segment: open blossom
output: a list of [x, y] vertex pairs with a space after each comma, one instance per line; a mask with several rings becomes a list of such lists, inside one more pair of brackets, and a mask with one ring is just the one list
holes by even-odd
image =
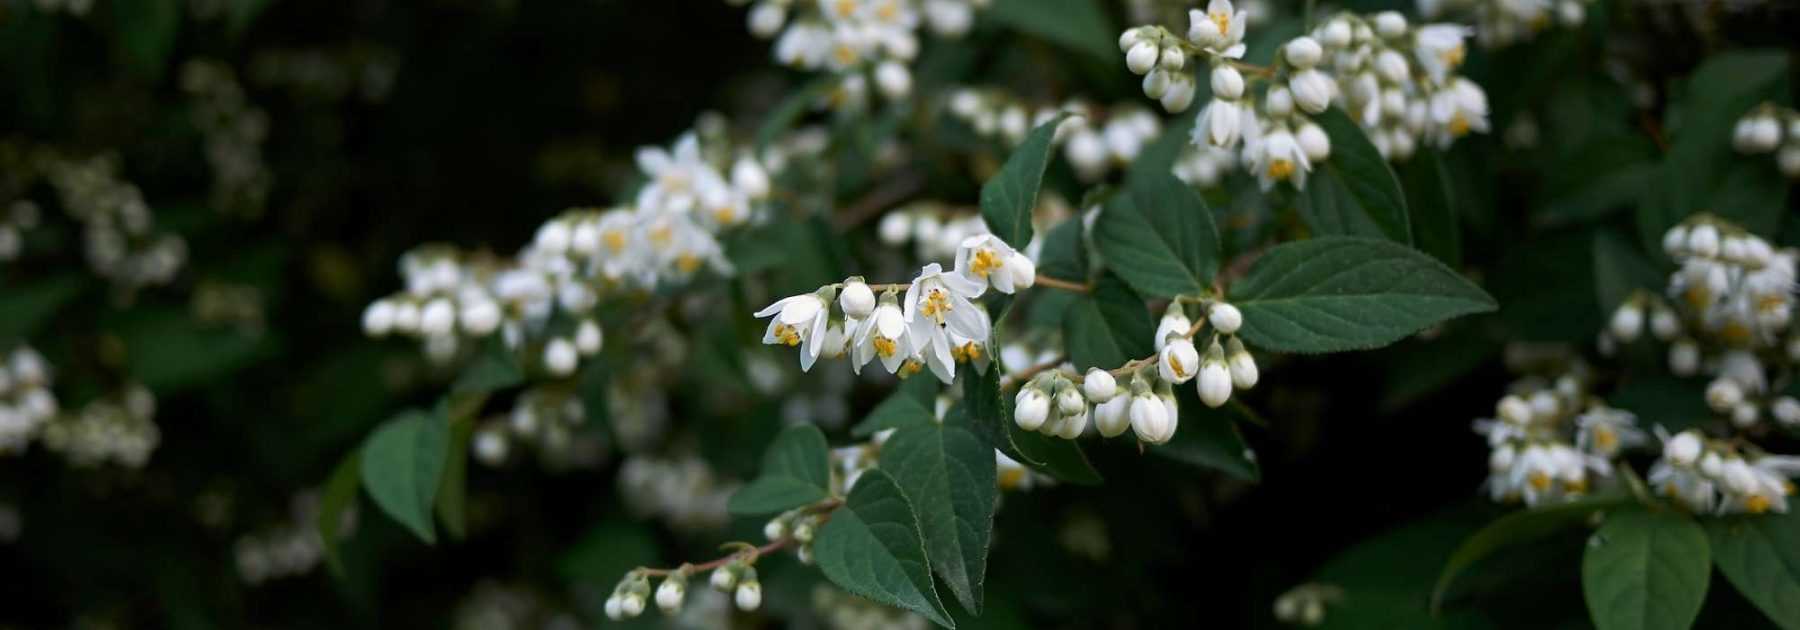
[[1471, 81], [1458, 77], [1447, 88], [1433, 95], [1430, 102], [1430, 118], [1442, 128], [1434, 136], [1435, 143], [1441, 148], [1447, 148], [1452, 141], [1472, 131], [1483, 133], [1489, 132], [1488, 103], [1485, 92]]
[[895, 373], [913, 352], [906, 322], [902, 311], [891, 298], [885, 300], [876, 308], [871, 316], [858, 322], [854, 343], [852, 367], [859, 374], [861, 367], [873, 359], [879, 359], [888, 373]]
[[803, 294], [782, 299], [755, 313], [758, 318], [773, 316], [763, 338], [763, 343], [801, 347], [801, 368], [808, 371], [823, 351], [829, 313], [828, 302], [816, 294]]
[[1003, 293], [1010, 294], [1021, 284], [1028, 286], [1035, 275], [1035, 264], [993, 234], [980, 234], [965, 238], [958, 247], [955, 262], [955, 271], [972, 284], [990, 286]]
[[1265, 191], [1271, 189], [1277, 181], [1291, 181], [1298, 187], [1304, 187], [1306, 177], [1312, 167], [1309, 160], [1292, 134], [1284, 129], [1279, 129], [1264, 137], [1258, 142], [1248, 146], [1247, 151], [1261, 187]]
[[1242, 57], [1246, 49], [1243, 40], [1248, 20], [1245, 11], [1235, 9], [1231, 0], [1211, 0], [1205, 12], [1195, 9], [1189, 11], [1190, 25], [1187, 38], [1194, 43], [1217, 55], [1233, 59]]

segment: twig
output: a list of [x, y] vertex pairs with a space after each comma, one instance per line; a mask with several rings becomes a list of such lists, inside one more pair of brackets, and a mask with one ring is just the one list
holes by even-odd
[[1028, 380], [1042, 372], [1056, 367], [1067, 361], [1066, 355], [1060, 355], [1052, 359], [1026, 368], [1009, 375], [1002, 384], [1003, 389]]
[[1084, 293], [1090, 292], [1092, 289], [1091, 283], [1081, 282], [1076, 282], [1043, 275], [1036, 275], [1035, 284], [1041, 286], [1075, 292]]
[[[691, 574], [714, 570], [746, 556], [753, 562], [760, 556], [787, 548], [795, 542], [792, 537], [785, 537], [758, 547], [752, 547], [743, 543], [733, 543], [747, 548], [701, 564], [692, 564], [673, 569], [659, 569], [644, 567], [636, 568], [635, 573], [649, 577], [658, 577], [670, 575], [685, 569]], [[820, 502], [804, 509], [820, 515], [820, 525], [829, 520], [831, 512], [843, 505], [842, 499], [832, 498]]]

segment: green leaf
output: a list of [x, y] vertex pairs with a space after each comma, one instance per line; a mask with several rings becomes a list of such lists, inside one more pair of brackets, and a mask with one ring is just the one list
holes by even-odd
[[1589, 538], [1582, 564], [1582, 586], [1592, 619], [1599, 630], [1687, 629], [1692, 625], [1699, 613], [1709, 587], [1711, 557], [1706, 533], [1691, 517], [1667, 511], [1628, 509], [1611, 513], [1601, 528]]
[[[932, 568], [967, 610], [981, 613], [987, 557], [998, 499], [997, 475], [993, 450], [960, 422], [948, 421], [944, 424], [929, 423], [899, 430], [883, 444], [880, 457], [880, 469], [888, 472], [914, 504]], [[959, 414], [952, 419], [967, 419]]]
[[1596, 285], [1596, 299], [1601, 313], [1610, 317], [1610, 313], [1619, 306], [1635, 291], [1642, 290], [1657, 294], [1668, 279], [1626, 239], [1608, 230], [1600, 230], [1595, 234], [1593, 248], [1593, 262]]
[[453, 394], [439, 401], [439, 414], [448, 418], [450, 435], [445, 468], [437, 494], [435, 507], [437, 516], [453, 539], [460, 540], [466, 537], [467, 473], [471, 441], [475, 427], [475, 417], [486, 398], [486, 394]]
[[1067, 115], [1059, 115], [1035, 128], [1013, 152], [999, 171], [983, 185], [980, 195], [980, 205], [983, 217], [993, 234], [1015, 248], [1023, 248], [1031, 241], [1033, 234], [1032, 216], [1036, 206], [1044, 172], [1051, 156], [1051, 145], [1056, 128]]
[[161, 77], [173, 48], [180, 25], [183, 3], [173, 0], [133, 0], [133, 1], [111, 3], [119, 49], [127, 66], [140, 77], [153, 81]]
[[898, 388], [885, 400], [874, 408], [866, 418], [851, 430], [854, 437], [867, 437], [880, 431], [934, 423], [936, 419], [935, 408], [939, 382], [934, 378], [908, 378], [903, 380]]
[[1490, 296], [1442, 263], [1408, 247], [1387, 241], [1349, 237], [1323, 237], [1310, 240], [1286, 243], [1270, 249], [1231, 290], [1231, 301], [1241, 309], [1244, 322], [1240, 334], [1254, 346], [1280, 352], [1319, 353], [1381, 347], [1434, 324], [1462, 315], [1491, 311], [1497, 306]]
[[1705, 523], [1713, 559], [1724, 576], [1742, 595], [1782, 628], [1789, 630], [1800, 629], [1800, 512], [1788, 512], [1709, 519]]
[[1595, 513], [1625, 504], [1629, 499], [1616, 495], [1600, 495], [1566, 503], [1517, 511], [1500, 518], [1473, 534], [1458, 547], [1446, 562], [1438, 577], [1431, 596], [1431, 608], [1434, 614], [1441, 608], [1444, 598], [1460, 574], [1480, 561], [1506, 548], [1539, 541], [1565, 529], [1582, 524]]
[[990, 446], [1025, 465], [1060, 480], [1081, 485], [1098, 485], [1102, 479], [1086, 458], [1077, 441], [1061, 439], [1019, 429], [1012, 419], [1012, 400], [999, 389], [1000, 370], [990, 367], [985, 374], [966, 373], [964, 377], [964, 402], [954, 413], [966, 413], [975, 434]]
[[996, 0], [984, 14], [999, 23], [1040, 37], [1091, 57], [1095, 60], [1110, 64], [1116, 63], [1117, 54], [1116, 41], [1118, 30], [1095, 0]]
[[1403, 164], [1399, 172], [1406, 198], [1412, 237], [1417, 248], [1428, 253], [1453, 268], [1461, 264], [1462, 248], [1459, 216], [1450, 176], [1441, 155], [1433, 151], [1424, 151]]
[[842, 507], [833, 512], [830, 519], [819, 531], [813, 544], [814, 557], [827, 578], [845, 590], [875, 602], [911, 610], [944, 627], [955, 628], [935, 590], [927, 553], [921, 537], [920, 522], [908, 497], [890, 474], [880, 469], [871, 469], [861, 476]]
[[1692, 428], [1700, 428], [1715, 419], [1715, 414], [1706, 403], [1705, 390], [1708, 381], [1698, 378], [1681, 378], [1663, 373], [1634, 374], [1614, 390], [1608, 401], [1608, 405], [1621, 409], [1629, 409], [1637, 415], [1639, 426], [1646, 427], [1660, 426], [1673, 433]]
[[364, 442], [360, 466], [362, 484], [378, 507], [427, 543], [435, 543], [436, 538], [432, 520], [434, 500], [446, 463], [450, 434], [445, 418], [440, 415], [414, 410], [402, 414], [378, 427]]
[[267, 347], [269, 335], [249, 332], [234, 326], [209, 325], [198, 321], [182, 310], [141, 308], [123, 314], [116, 331], [127, 347], [126, 368], [134, 378], [161, 394], [202, 386], [224, 380], [229, 374], [252, 364]]
[[316, 523], [326, 564], [334, 574], [342, 575], [343, 568], [337, 554], [337, 548], [340, 535], [340, 528], [348, 511], [355, 505], [360, 477], [360, 451], [352, 451], [341, 460], [332, 473], [322, 490]]
[[730, 499], [728, 508], [731, 513], [742, 516], [754, 516], [776, 513], [817, 502], [828, 497], [830, 488], [829, 449], [826, 439], [816, 426], [808, 424], [791, 427], [781, 432], [765, 451], [762, 469], [758, 478], [735, 493]]
[[1170, 442], [1152, 448], [1153, 453], [1196, 467], [1222, 471], [1241, 480], [1255, 482], [1260, 481], [1260, 468], [1254, 452], [1246, 443], [1237, 426], [1239, 420], [1251, 422], [1249, 412], [1240, 401], [1233, 400], [1227, 405], [1216, 409], [1208, 407], [1199, 400], [1195, 387], [1177, 387], [1176, 391], [1179, 413], [1178, 429]]
[[80, 295], [84, 282], [84, 276], [77, 274], [59, 275], [24, 286], [10, 287], [0, 293], [0, 343], [8, 343], [25, 339], [32, 334], [61, 308]]
[[489, 392], [519, 385], [525, 380], [524, 371], [517, 356], [506, 347], [498, 334], [483, 344], [476, 356], [461, 372], [452, 387], [453, 392]]
[[1067, 219], [1050, 229], [1046, 234], [1037, 266], [1040, 273], [1052, 277], [1074, 281], [1080, 281], [1088, 277], [1089, 269], [1083, 235], [1084, 228], [1082, 218], [1078, 216]]
[[1221, 249], [1217, 229], [1208, 206], [1192, 188], [1165, 172], [1141, 177], [1126, 194], [1116, 195], [1108, 203], [1094, 224], [1094, 241], [1107, 267], [1140, 293], [1160, 297], [1199, 294], [1212, 285]]
[[1070, 361], [1079, 369], [1095, 368], [1108, 369], [1115, 368], [1130, 360], [1147, 356], [1153, 352], [1152, 338], [1155, 332], [1155, 324], [1142, 298], [1110, 272], [1098, 278], [1090, 292], [1076, 296], [1073, 303], [1064, 313], [1063, 334]]
[[563, 579], [601, 585], [610, 590], [626, 572], [636, 568], [653, 564], [658, 560], [656, 552], [658, 544], [647, 523], [620, 518], [600, 522], [587, 531], [578, 542], [562, 553], [556, 565], [557, 572]]
[[1309, 181], [1304, 201], [1312, 209], [1307, 215], [1336, 215], [1338, 219], [1313, 225], [1315, 231], [1325, 227], [1324, 233], [1368, 236], [1363, 227], [1365, 221], [1379, 230], [1380, 234], [1396, 242], [1410, 244], [1412, 237], [1407, 202], [1394, 172], [1357, 125], [1340, 109], [1334, 107], [1313, 118], [1330, 138], [1331, 156], [1315, 172]]

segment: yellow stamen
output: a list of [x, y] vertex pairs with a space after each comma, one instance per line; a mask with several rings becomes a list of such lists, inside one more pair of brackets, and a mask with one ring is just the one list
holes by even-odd
[[834, 47], [833, 54], [834, 58], [839, 65], [846, 66], [853, 64], [857, 61], [858, 57], [857, 51], [849, 45], [841, 43]]
[[1186, 378], [1188, 374], [1188, 370], [1177, 357], [1172, 354], [1168, 357], [1168, 363], [1173, 374], [1178, 378]]
[[625, 246], [625, 236], [620, 230], [609, 230], [604, 233], [602, 238], [608, 249], [615, 253], [621, 252]]
[[898, 3], [891, 1], [882, 4], [877, 10], [877, 15], [882, 21], [891, 22], [898, 18], [899, 12]]
[[939, 289], [931, 289], [918, 309], [922, 314], [941, 324], [945, 321], [945, 317], [953, 308], [946, 291]]
[[1745, 501], [1745, 507], [1746, 511], [1752, 514], [1761, 514], [1767, 512], [1771, 506], [1771, 502], [1769, 498], [1759, 494], [1748, 497]]
[[651, 230], [649, 237], [653, 245], [660, 249], [667, 247], [671, 243], [673, 235], [671, 226], [665, 225], [659, 225]]
[[888, 358], [893, 356], [897, 349], [895, 341], [881, 336], [876, 336], [873, 341], [873, 345], [878, 355], [883, 358]]
[[777, 340], [786, 345], [791, 346], [796, 346], [800, 344], [801, 338], [798, 330], [785, 324], [777, 323], [775, 327], [774, 334]]
[[1441, 53], [1440, 58], [1443, 63], [1450, 68], [1454, 68], [1458, 66], [1465, 60], [1466, 54], [1464, 47], [1460, 44]]
[[899, 377], [904, 379], [920, 372], [923, 368], [923, 364], [916, 360], [909, 359], [901, 366], [897, 373]]
[[968, 342], [963, 345], [962, 349], [967, 361], [976, 361], [981, 359], [983, 351], [981, 346], [975, 342]]
[[1535, 489], [1539, 491], [1544, 491], [1548, 489], [1551, 483], [1550, 477], [1546, 474], [1540, 471], [1534, 471], [1528, 474], [1528, 483]]
[[1566, 489], [1569, 493], [1576, 494], [1584, 493], [1587, 486], [1586, 479], [1581, 480], [1571, 481], [1564, 483]]
[[690, 253], [683, 253], [677, 257], [676, 264], [679, 271], [683, 273], [691, 273], [698, 269], [701, 263], [700, 258]]
[[1292, 176], [1295, 170], [1295, 165], [1292, 161], [1285, 159], [1274, 159], [1269, 164], [1267, 168], [1267, 173], [1271, 178], [1279, 180], [1285, 180]]
[[834, 9], [838, 18], [848, 18], [853, 14], [857, 4], [854, 0], [839, 0], [835, 4]]
[[1595, 445], [1598, 449], [1604, 452], [1611, 452], [1615, 450], [1618, 441], [1615, 432], [1608, 427], [1604, 426], [1595, 427], [1594, 434]]
[[1001, 472], [998, 478], [998, 485], [1003, 489], [1012, 489], [1018, 487], [1022, 482], [1025, 476], [1025, 471], [1021, 468], [1010, 468]]
[[1736, 346], [1741, 346], [1746, 344], [1751, 340], [1752, 333], [1749, 327], [1743, 323], [1738, 321], [1731, 321], [1724, 326], [1721, 330], [1721, 337], [1730, 344]]
[[971, 262], [971, 270], [979, 276], [985, 278], [993, 271], [999, 268], [1001, 264], [996, 254], [990, 249], [983, 248], [975, 252]]
[[1453, 137], [1460, 137], [1466, 135], [1470, 129], [1470, 122], [1463, 112], [1457, 111], [1447, 126]]
[[736, 223], [737, 217], [737, 213], [735, 208], [731, 206], [721, 206], [713, 211], [713, 216], [715, 221], [723, 225], [732, 225]]
[[1228, 13], [1214, 13], [1209, 16], [1217, 28], [1221, 35], [1229, 35], [1231, 15]]

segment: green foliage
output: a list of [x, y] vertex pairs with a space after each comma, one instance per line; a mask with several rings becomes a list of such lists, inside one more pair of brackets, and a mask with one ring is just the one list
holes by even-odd
[[966, 413], [976, 435], [989, 445], [1028, 467], [1063, 481], [1084, 485], [1095, 485], [1101, 483], [1101, 476], [1093, 467], [1076, 441], [1065, 440], [1019, 429], [1012, 417], [1012, 399], [1001, 392], [999, 370], [990, 368], [985, 374], [966, 374], [962, 377], [964, 402], [957, 412]]
[[1662, 511], [1627, 509], [1609, 513], [1604, 525], [1590, 537], [1582, 562], [1582, 584], [1594, 623], [1601, 630], [1678, 629], [1690, 627], [1698, 615], [1709, 585], [1711, 564], [1706, 532], [1688, 516]]
[[1705, 529], [1712, 557], [1720, 572], [1733, 587], [1782, 629], [1800, 628], [1800, 515], [1793, 511], [1785, 513], [1734, 517], [1707, 521]]
[[909, 379], [903, 381], [889, 397], [872, 409], [865, 419], [853, 428], [852, 435], [865, 438], [885, 429], [895, 429], [935, 423], [935, 407], [939, 384], [935, 379], [925, 378]]
[[1014, 247], [1022, 248], [1033, 238], [1032, 213], [1036, 207], [1043, 176], [1051, 155], [1051, 143], [1057, 127], [1066, 116], [1057, 116], [1035, 128], [1015, 150], [997, 174], [982, 185], [980, 200], [982, 215], [993, 234]]
[[1402, 245], [1355, 237], [1324, 237], [1272, 247], [1231, 290], [1230, 298], [1244, 314], [1243, 338], [1257, 347], [1282, 352], [1316, 353], [1380, 347], [1425, 328], [1457, 316], [1494, 310], [1496, 303], [1485, 292], [1436, 260]]
[[765, 451], [759, 477], [731, 496], [729, 508], [732, 513], [742, 515], [759, 515], [776, 513], [817, 502], [830, 495], [830, 469], [827, 461], [829, 448], [824, 436], [816, 426], [800, 425], [784, 430]]
[[[1362, 131], [1340, 108], [1333, 107], [1314, 118], [1331, 141], [1331, 155], [1323, 164], [1316, 167], [1302, 198], [1302, 213], [1315, 231], [1321, 234], [1384, 237], [1403, 244], [1413, 243], [1412, 224], [1408, 211], [1408, 197], [1402, 193], [1397, 176]], [[1440, 217], [1430, 217], [1431, 221], [1441, 221]], [[1441, 234], [1434, 234], [1434, 238], [1443, 239]]]
[[61, 308], [79, 296], [84, 287], [81, 276], [69, 274], [38, 281], [26, 286], [8, 286], [6, 291], [0, 294], [0, 343], [12, 342], [22, 339], [36, 331]]
[[1062, 327], [1070, 361], [1078, 368], [1112, 369], [1130, 360], [1150, 355], [1156, 325], [1140, 297], [1113, 274], [1100, 275], [1090, 292], [1077, 296], [1064, 313]]
[[355, 505], [359, 491], [361, 457], [359, 451], [352, 451], [339, 462], [326, 482], [321, 495], [316, 525], [326, 562], [333, 572], [342, 575], [343, 569], [337, 551], [341, 527], [348, 512]]
[[876, 602], [911, 610], [946, 628], [955, 628], [935, 590], [926, 549], [920, 533], [920, 520], [905, 492], [886, 471], [872, 469], [861, 477], [844, 504], [820, 530], [813, 544], [815, 558], [820, 568], [831, 581], [851, 592]]
[[981, 613], [988, 551], [998, 499], [997, 475], [992, 448], [963, 426], [967, 416], [957, 413], [941, 424], [933, 423], [908, 427], [895, 432], [882, 446], [881, 469], [889, 473], [916, 509], [933, 570], [968, 611]]
[[1094, 225], [1094, 242], [1107, 267], [1133, 288], [1146, 295], [1160, 297], [1200, 294], [1211, 287], [1218, 267], [1221, 250], [1218, 233], [1209, 208], [1196, 192], [1166, 172], [1135, 179], [1128, 193], [1112, 197]]
[[1117, 29], [1095, 0], [996, 0], [988, 10], [989, 17], [1002, 24], [1039, 37], [1081, 53], [1098, 62], [1110, 64], [1115, 63]]
[[1169, 442], [1152, 448], [1153, 453], [1200, 468], [1218, 470], [1243, 481], [1255, 482], [1260, 480], [1261, 471], [1255, 453], [1246, 443], [1238, 427], [1238, 422], [1254, 422], [1251, 415], [1241, 401], [1233, 401], [1222, 407], [1216, 409], [1205, 406], [1199, 399], [1194, 387], [1180, 387], [1177, 392], [1180, 417], [1179, 429]]
[[447, 450], [450, 445], [450, 429], [442, 413], [430, 413], [414, 410], [402, 414], [374, 429], [361, 448], [360, 474], [363, 486], [378, 507], [425, 542], [435, 543], [436, 535], [432, 520], [434, 503], [447, 462]]
[[1462, 262], [1462, 241], [1458, 201], [1448, 169], [1440, 153], [1425, 150], [1400, 166], [1398, 174], [1403, 183], [1411, 234], [1416, 246], [1452, 268], [1457, 268]]
[[1538, 541], [1559, 532], [1582, 524], [1598, 513], [1622, 504], [1624, 497], [1603, 495], [1561, 504], [1518, 511], [1495, 520], [1470, 536], [1450, 555], [1439, 574], [1431, 594], [1431, 607], [1434, 612], [1440, 609], [1447, 594], [1461, 574], [1481, 561], [1509, 548]]

